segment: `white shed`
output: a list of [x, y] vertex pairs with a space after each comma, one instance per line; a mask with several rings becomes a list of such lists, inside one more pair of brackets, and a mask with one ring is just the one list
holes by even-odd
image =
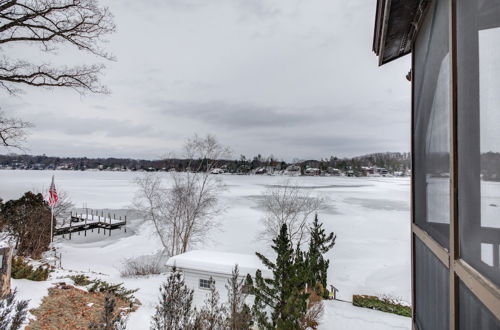
[[[188, 287], [194, 290], [193, 304], [198, 307], [203, 305], [210, 288], [210, 278], [214, 281], [215, 286], [220, 295], [222, 302], [227, 302], [228, 298], [228, 293], [225, 287], [231, 277], [233, 268], [237, 263], [239, 270], [240, 276], [243, 280], [248, 273], [253, 277], [259, 268], [262, 272], [264, 277], [268, 277], [272, 274], [262, 263], [256, 255], [241, 254], [213, 251], [193, 250], [170, 258], [167, 262], [167, 266], [174, 267], [183, 272], [185, 282]], [[247, 304], [252, 304], [252, 297], [248, 297]]]

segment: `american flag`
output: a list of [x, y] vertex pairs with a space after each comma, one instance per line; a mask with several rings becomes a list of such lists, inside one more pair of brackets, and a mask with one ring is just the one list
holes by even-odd
[[54, 182], [54, 176], [52, 176], [52, 182], [49, 191], [49, 201], [48, 199], [49, 206], [53, 206], [57, 203], [58, 199], [58, 197], [56, 189]]

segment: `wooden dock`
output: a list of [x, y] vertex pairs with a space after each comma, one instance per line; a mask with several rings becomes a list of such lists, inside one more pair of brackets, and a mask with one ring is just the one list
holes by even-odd
[[88, 229], [93, 232], [96, 229], [99, 235], [102, 229], [103, 235], [111, 236], [111, 232], [114, 230], [120, 230], [123, 228], [126, 233], [127, 216], [122, 217], [120, 216], [117, 218], [113, 213], [113, 217], [110, 213], [106, 214], [102, 211], [87, 210], [85, 213], [78, 215], [77, 213], [71, 214], [69, 222], [55, 227], [54, 236], [60, 235], [64, 237], [64, 235], [69, 235], [69, 239], [71, 239], [72, 234], [76, 233], [81, 236], [82, 231], [86, 237]]

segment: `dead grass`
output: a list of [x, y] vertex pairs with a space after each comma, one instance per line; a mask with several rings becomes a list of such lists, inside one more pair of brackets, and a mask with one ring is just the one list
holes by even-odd
[[[48, 296], [44, 297], [41, 305], [37, 308], [30, 311], [36, 318], [36, 320], [32, 320], [26, 328], [28, 330], [57, 330], [62, 329], [87, 330], [90, 322], [99, 320], [102, 311], [104, 307], [104, 302], [105, 294], [100, 292], [92, 293], [87, 292], [69, 285], [59, 285], [58, 287], [50, 288]], [[116, 298], [116, 311], [132, 311], [136, 308], [130, 308], [130, 304], [124, 300]]]

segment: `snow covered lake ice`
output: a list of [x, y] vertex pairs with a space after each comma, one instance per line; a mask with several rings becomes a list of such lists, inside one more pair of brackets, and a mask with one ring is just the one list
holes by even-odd
[[[410, 180], [406, 178], [293, 177], [297, 185], [327, 197], [329, 201], [329, 207], [319, 215], [327, 230], [337, 233], [336, 245], [328, 256], [330, 260], [329, 281], [340, 290], [338, 298], [351, 301], [352, 294], [384, 294], [410, 302], [410, 217], [409, 208]], [[126, 233], [114, 230], [111, 237], [92, 235], [86, 237], [75, 235], [71, 241], [57, 237], [57, 246], [62, 255], [62, 265], [65, 270], [90, 272], [111, 282], [124, 282], [128, 288], [140, 288], [136, 295], [142, 303], [141, 309], [131, 315], [128, 329], [146, 329], [158, 297], [158, 288], [163, 279], [162, 275], [143, 278], [120, 278], [120, 267], [125, 258], [151, 255], [158, 251], [161, 246], [150, 225], [132, 217]], [[124, 210], [131, 206], [136, 189], [132, 179], [141, 173], [131, 172], [22, 171], [0, 170], [0, 199], [18, 198], [27, 190], [47, 191], [53, 173], [58, 188], [67, 192], [77, 208], [86, 207], [93, 209]], [[227, 188], [220, 197], [227, 211], [220, 216], [221, 228], [213, 234], [210, 240], [195, 248], [238, 253], [252, 254], [256, 251], [266, 253], [270, 249], [257, 239], [263, 213], [259, 206], [259, 198], [268, 185], [278, 185], [288, 178], [279, 176], [251, 176], [221, 175]], [[359, 308], [340, 302], [327, 302], [325, 314], [321, 329], [411, 329], [411, 319], [403, 317]], [[34, 299], [31, 303], [34, 308], [46, 291], [47, 284], [35, 291], [23, 281], [13, 281], [24, 297]], [[169, 180], [170, 173], [162, 173], [165, 180]]]

